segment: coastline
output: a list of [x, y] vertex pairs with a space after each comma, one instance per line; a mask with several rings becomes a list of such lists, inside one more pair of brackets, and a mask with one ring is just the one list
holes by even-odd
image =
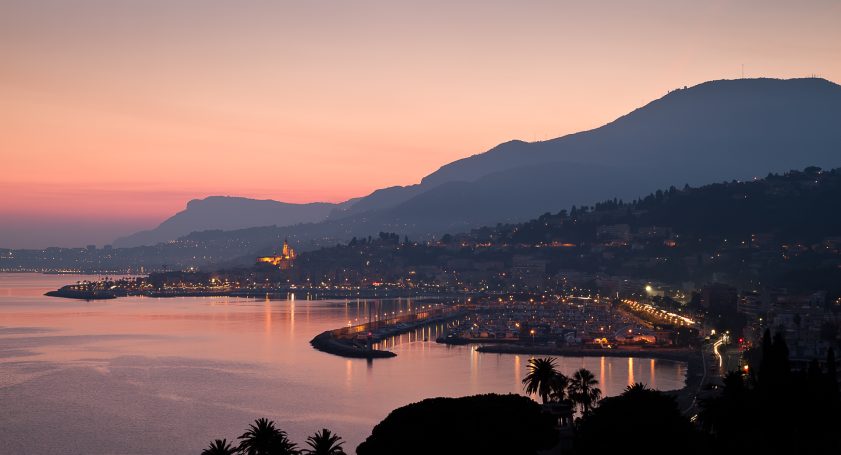
[[530, 345], [495, 344], [479, 346], [476, 350], [481, 353], [510, 354], [541, 355], [572, 357], [633, 357], [688, 362], [694, 351], [689, 349], [672, 349], [668, 348], [646, 349], [598, 349], [543, 346]]
[[[327, 291], [316, 289], [301, 288], [249, 290], [238, 289], [230, 290], [180, 290], [164, 291], [160, 290], [148, 291], [139, 291], [120, 288], [106, 290], [86, 291], [71, 289], [69, 285], [43, 294], [52, 297], [71, 298], [88, 300], [104, 298], [125, 297], [141, 297], [164, 298], [187, 297], [229, 297], [287, 299], [290, 294], [297, 294], [303, 296], [308, 296], [313, 300], [360, 299], [383, 299], [406, 298], [435, 300], [460, 298], [460, 295], [450, 293], [432, 294], [428, 292], [419, 293], [400, 290], [370, 290], [342, 292], [338, 291]], [[95, 294], [107, 292], [110, 297], [100, 297]]]
[[663, 360], [686, 363], [687, 367], [685, 380], [683, 388], [662, 391], [674, 396], [683, 414], [692, 414], [697, 403], [696, 399], [702, 388], [705, 376], [702, 349], [671, 349], [667, 348], [655, 349], [599, 349], [577, 348], [562, 348], [546, 346], [511, 345], [480, 345], [476, 350], [481, 353], [539, 355], [570, 357], [628, 357]]

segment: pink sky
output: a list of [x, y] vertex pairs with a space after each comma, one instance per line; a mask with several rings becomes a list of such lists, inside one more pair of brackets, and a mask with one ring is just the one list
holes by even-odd
[[715, 79], [739, 77], [743, 63], [746, 76], [799, 77], [814, 74], [841, 82], [841, 3], [834, 1], [660, 1], [616, 2], [513, 1], [323, 2], [175, 0], [115, 1], [6, 1], [0, 4], [0, 220], [0, 246], [27, 247], [104, 243], [136, 229], [152, 227], [184, 206], [188, 199], [220, 194], [276, 199], [290, 202], [341, 201], [387, 186], [413, 183], [444, 164], [511, 139], [545, 139], [601, 125], [677, 87]]

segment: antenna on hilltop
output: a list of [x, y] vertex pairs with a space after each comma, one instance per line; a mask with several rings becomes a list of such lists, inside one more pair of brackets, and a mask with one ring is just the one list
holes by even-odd
[[741, 78], [744, 79], [744, 64], [741, 64]]

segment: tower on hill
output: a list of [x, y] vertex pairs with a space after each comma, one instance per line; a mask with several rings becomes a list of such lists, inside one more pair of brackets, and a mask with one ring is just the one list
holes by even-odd
[[268, 263], [278, 267], [283, 270], [291, 268], [296, 257], [295, 250], [289, 246], [287, 238], [285, 239], [282, 246], [280, 255], [266, 256], [257, 258], [257, 263]]

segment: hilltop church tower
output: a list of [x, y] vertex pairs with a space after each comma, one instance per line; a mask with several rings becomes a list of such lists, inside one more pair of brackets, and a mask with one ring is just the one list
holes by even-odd
[[258, 257], [257, 260], [258, 263], [268, 263], [276, 266], [283, 270], [291, 268], [296, 257], [295, 250], [289, 246], [288, 239], [284, 239], [281, 250], [281, 254], [272, 256]]
[[283, 243], [282, 250], [282, 254], [281, 254], [285, 259], [290, 260], [294, 260], [295, 256], [295, 250], [290, 247], [289, 247], [287, 239], [285, 239]]

